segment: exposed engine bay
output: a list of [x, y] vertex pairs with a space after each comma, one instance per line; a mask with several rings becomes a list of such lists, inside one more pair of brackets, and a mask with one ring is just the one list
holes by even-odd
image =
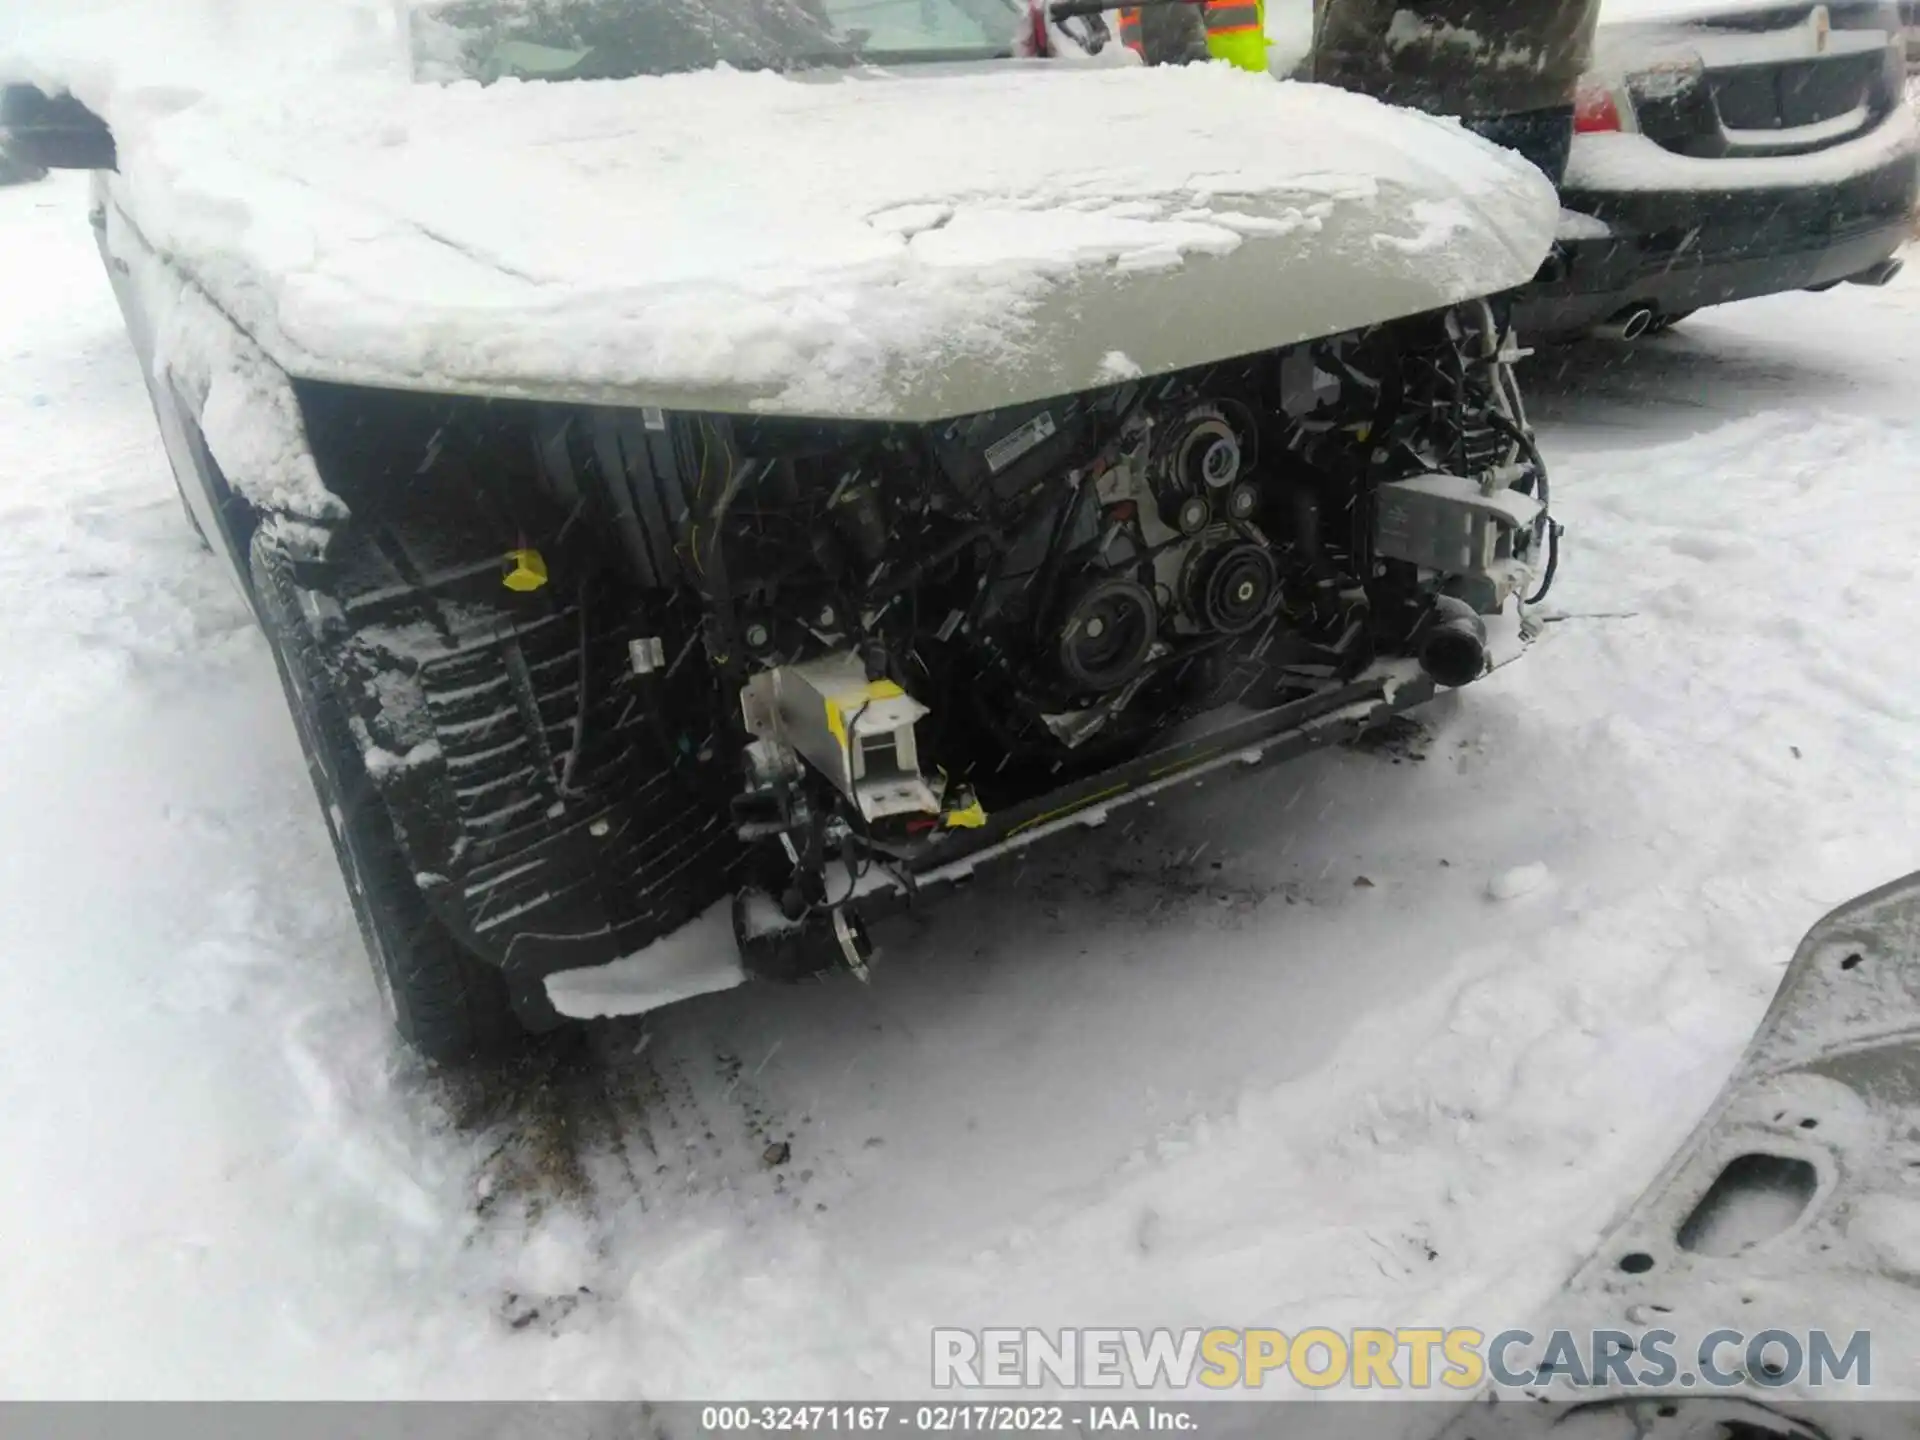
[[498, 965], [534, 1014], [543, 974], [629, 955], [730, 897], [747, 970], [783, 979], [866, 962], [860, 911], [970, 872], [971, 865], [1248, 754], [1303, 753], [1489, 668], [1487, 621], [1543, 594], [1556, 560], [1547, 481], [1511, 371], [1519, 353], [1487, 304], [1474, 303], [1230, 361], [930, 424], [798, 419], [413, 395], [302, 382], [299, 400], [316, 463], [354, 515], [307, 578], [334, 620], [335, 683], [350, 696], [410, 868], [443, 925]]
[[1170, 731], [1226, 706], [1262, 710], [1348, 680], [1383, 655], [1414, 655], [1438, 685], [1465, 685], [1485, 669], [1483, 620], [1517, 594], [1536, 599], [1552, 545], [1546, 480], [1490, 308], [1480, 305], [1189, 372], [925, 427], [859, 431], [736, 422], [727, 438], [701, 430], [695, 494], [713, 496], [695, 530], [690, 569], [707, 605], [706, 646], [720, 669], [739, 680], [747, 775], [734, 812], [744, 837], [780, 843], [792, 870], [745, 927], [773, 931], [834, 909], [868, 867], [886, 868], [1064, 780], [1122, 762]]
[[[190, 518], [244, 591], [270, 647], [355, 914], [398, 1030], [425, 1055], [462, 1060], [563, 1021], [555, 976], [618, 966], [648, 1008], [741, 980], [865, 966], [861, 921], [1015, 850], [1233, 766], [1339, 744], [1518, 653], [1521, 602], [1552, 574], [1547, 484], [1509, 369], [1519, 355], [1495, 310], [1537, 271], [1559, 211], [1549, 184], [1516, 155], [1357, 97], [1170, 71], [1150, 82], [1050, 66], [1047, 96], [997, 32], [975, 45], [933, 22], [896, 67], [863, 30], [723, 55], [694, 33], [674, 70], [738, 64], [809, 72], [558, 93], [553, 80], [638, 77], [660, 47], [438, 6], [430, 77], [460, 93], [415, 92], [448, 154], [536, 145], [505, 187], [435, 187], [424, 148], [377, 183], [415, 223], [354, 295], [349, 327], [288, 300], [284, 246], [199, 264], [138, 176], [97, 176], [92, 215]], [[254, 168], [321, 142], [333, 177], [364, 200], [365, 126], [321, 134], [239, 106], [216, 120], [262, 127]], [[355, 204], [302, 210], [331, 256], [365, 256]], [[782, 141], [773, 148], [714, 144], [712, 106]], [[954, 138], [936, 195], [911, 177], [934, 136]], [[598, 237], [522, 265], [505, 251], [564, 233]], [[1080, 161], [1135, 130], [1123, 174]], [[753, 241], [721, 256], [682, 242], [721, 232]], [[740, 227], [740, 196], [787, 224]], [[1267, 138], [1293, 127], [1317, 141], [1299, 156]], [[1234, 179], [1196, 190], [1196, 154]], [[1429, 204], [1466, 218], [1434, 235]], [[1084, 143], [1061, 148], [1063, 103]], [[447, 279], [423, 302], [415, 274]]]

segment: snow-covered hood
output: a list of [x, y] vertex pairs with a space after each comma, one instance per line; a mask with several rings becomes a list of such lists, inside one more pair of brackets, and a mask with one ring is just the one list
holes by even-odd
[[627, 81], [431, 86], [360, 76], [299, 88], [155, 97], [150, 90], [93, 96], [114, 125], [122, 162], [116, 193], [137, 229], [294, 374], [382, 385], [722, 410], [926, 421], [1256, 351], [1494, 292], [1529, 280], [1550, 246], [1558, 211], [1552, 188], [1532, 167], [1451, 124], [1343, 93], [1213, 66], [1154, 70], [1017, 62], [796, 77], [725, 71]]

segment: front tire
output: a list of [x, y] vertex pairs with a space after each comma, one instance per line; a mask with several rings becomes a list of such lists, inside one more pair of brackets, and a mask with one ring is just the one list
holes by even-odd
[[375, 974], [393, 1022], [405, 1042], [431, 1061], [460, 1062], [502, 1053], [526, 1034], [513, 1012], [502, 974], [464, 951], [430, 911], [405, 862], [386, 805], [367, 773], [319, 640], [305, 616], [289, 558], [267, 534], [257, 532], [250, 547], [250, 573], [259, 616], [276, 661], [316, 793]]

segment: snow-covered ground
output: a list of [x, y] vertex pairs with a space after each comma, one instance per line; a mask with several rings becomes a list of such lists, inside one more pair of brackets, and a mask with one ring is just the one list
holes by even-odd
[[983, 879], [965, 896], [891, 929], [874, 982], [733, 991], [557, 1043], [494, 1079], [436, 1080], [391, 1049], [267, 655], [240, 602], [184, 525], [73, 178], [0, 194], [0, 677], [0, 1392], [9, 1395], [873, 1395], [924, 1390], [932, 1324], [1522, 1324], [1685, 1134], [1721, 1084], [1803, 930], [1831, 904], [1920, 864], [1920, 679], [1909, 659], [1920, 600], [1920, 284], [1785, 297], [1706, 316], [1635, 350], [1580, 349], [1526, 368], [1568, 538], [1552, 623], [1531, 655], [1380, 745], [1212, 783]]

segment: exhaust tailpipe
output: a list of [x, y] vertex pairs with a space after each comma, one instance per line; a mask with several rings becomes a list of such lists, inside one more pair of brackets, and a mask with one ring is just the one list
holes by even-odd
[[1866, 269], [1846, 278], [1848, 283], [1876, 287], [1885, 286], [1901, 273], [1904, 267], [1904, 262], [1901, 258], [1889, 257]]
[[1435, 606], [1419, 642], [1418, 661], [1424, 671], [1440, 686], [1450, 688], [1463, 686], [1477, 679], [1486, 671], [1488, 657], [1486, 628], [1482, 617], [1463, 601], [1453, 597], [1441, 596], [1436, 599]]
[[1639, 339], [1648, 332], [1657, 318], [1655, 310], [1649, 305], [1639, 304], [1626, 307], [1594, 328], [1593, 334], [1601, 338], [1629, 342]]

